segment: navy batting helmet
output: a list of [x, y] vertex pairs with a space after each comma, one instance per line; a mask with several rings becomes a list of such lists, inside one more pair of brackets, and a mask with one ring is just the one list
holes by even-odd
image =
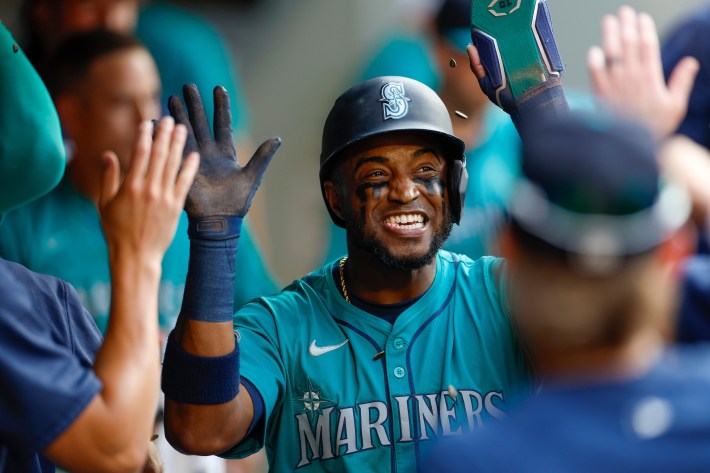
[[325, 122], [322, 138], [322, 149], [320, 157], [320, 178], [321, 188], [328, 212], [336, 225], [344, 227], [345, 223], [332, 210], [328, 204], [323, 183], [327, 180], [334, 163], [342, 152], [348, 147], [371, 137], [393, 132], [409, 131], [429, 134], [441, 143], [448, 163], [447, 174], [447, 187], [452, 218], [456, 224], [460, 221], [468, 176], [465, 168], [464, 143], [453, 134], [450, 116], [444, 104], [436, 93], [424, 84], [406, 77], [384, 76], [365, 81], [349, 89], [336, 100]]

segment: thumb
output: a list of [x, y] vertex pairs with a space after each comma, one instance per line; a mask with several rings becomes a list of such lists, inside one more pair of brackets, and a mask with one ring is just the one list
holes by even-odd
[[694, 85], [697, 74], [700, 68], [699, 62], [694, 57], [685, 57], [679, 62], [673, 70], [669, 78], [668, 85], [668, 89], [676, 104], [683, 106], [683, 110], [687, 110], [688, 101]]
[[282, 144], [281, 139], [277, 137], [274, 137], [261, 144], [244, 168], [246, 173], [251, 176], [256, 176], [255, 182], [258, 184], [260, 182], [265, 170], [273, 156]]
[[102, 162], [104, 167], [100, 190], [99, 201], [99, 209], [102, 209], [117, 193], [119, 185], [119, 167], [117, 155], [112, 151], [107, 151], [102, 156]]

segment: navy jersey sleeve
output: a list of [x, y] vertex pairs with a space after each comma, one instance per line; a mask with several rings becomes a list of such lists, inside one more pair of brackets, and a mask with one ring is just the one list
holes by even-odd
[[61, 434], [79, 415], [103, 386], [91, 369], [96, 352], [100, 344], [100, 335], [89, 315], [83, 310], [72, 287], [57, 279], [35, 274], [18, 265], [0, 260], [0, 356], [0, 440], [8, 446], [34, 451], [41, 451]]

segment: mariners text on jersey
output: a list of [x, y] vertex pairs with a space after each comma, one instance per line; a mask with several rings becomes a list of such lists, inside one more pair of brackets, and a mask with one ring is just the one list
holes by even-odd
[[[374, 448], [378, 446], [389, 446], [394, 441], [400, 443], [433, 439], [439, 436], [457, 435], [482, 424], [482, 415], [501, 417], [505, 413], [495, 404], [504, 402], [504, 393], [493, 391], [483, 394], [473, 390], [447, 390], [442, 392], [420, 395], [394, 397], [394, 408], [382, 401], [369, 402], [350, 407], [322, 406], [331, 404], [326, 400], [321, 402], [319, 394], [311, 391], [305, 394], [303, 399], [305, 412], [296, 415], [299, 436], [300, 456], [296, 469], [307, 465], [316, 459], [325, 460]], [[390, 415], [398, 425], [399, 438], [393, 439], [389, 427]]]

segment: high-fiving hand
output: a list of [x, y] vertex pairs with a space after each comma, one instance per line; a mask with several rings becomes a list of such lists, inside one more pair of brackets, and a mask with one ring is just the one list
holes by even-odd
[[688, 101], [699, 66], [696, 59], [688, 57], [677, 64], [666, 85], [662, 67], [658, 35], [655, 24], [650, 15], [644, 13], [638, 14], [629, 6], [621, 6], [617, 16], [607, 14], [602, 21], [602, 47], [595, 46], [589, 50], [587, 62], [595, 94], [617, 112], [638, 120], [650, 127], [661, 138], [675, 131], [687, 112]]
[[187, 111], [187, 115], [179, 96], [171, 96], [168, 105], [170, 112], [177, 122], [186, 126], [188, 130], [188, 137], [186, 151], [198, 151], [201, 157], [201, 163], [194, 183], [187, 197], [185, 209], [191, 218], [199, 218], [219, 216], [245, 217], [268, 164], [281, 143], [280, 138], [271, 138], [263, 143], [244, 167], [239, 165], [233, 143], [229, 97], [225, 89], [218, 85], [214, 90], [214, 139], [212, 136], [198, 89], [194, 84], [188, 84], [182, 88]]
[[173, 118], [162, 118], [157, 127], [154, 139], [151, 143], [153, 128], [151, 121], [140, 125], [130, 166], [122, 182], [119, 177], [119, 166], [116, 154], [110, 151], [103, 155], [105, 167], [98, 207], [110, 255], [142, 255], [160, 263], [164, 253], [173, 239], [186, 197], [198, 168], [199, 160], [197, 153], [190, 153], [183, 162], [182, 158], [187, 132], [183, 125], [175, 126]]

